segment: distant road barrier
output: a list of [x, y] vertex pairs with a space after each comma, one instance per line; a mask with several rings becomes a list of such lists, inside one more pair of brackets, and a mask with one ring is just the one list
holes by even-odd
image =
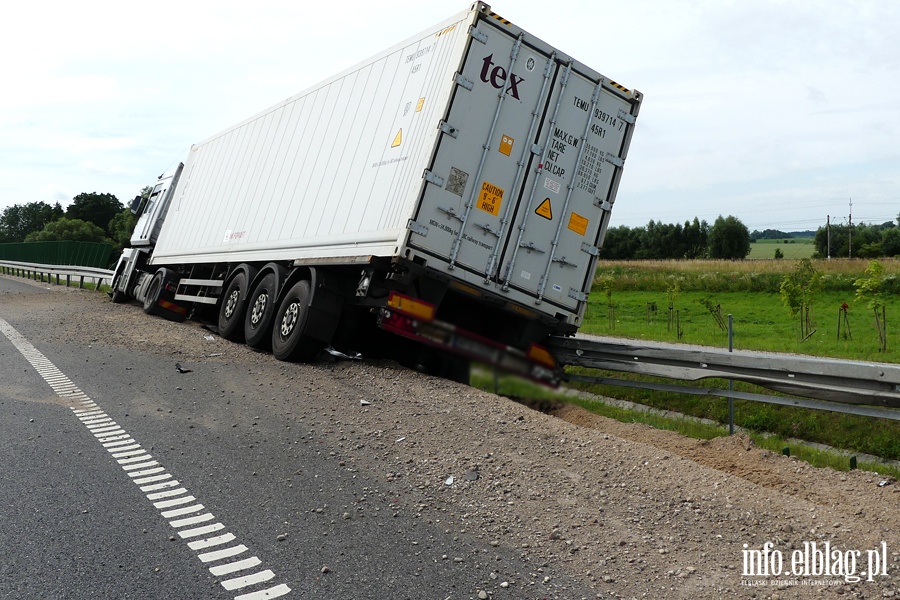
[[113, 245], [106, 243], [71, 241], [47, 241], [45, 242], [26, 242], [4, 243], [0, 244], [0, 261], [11, 261], [44, 265], [87, 267], [103, 269], [109, 266], [113, 250]]
[[114, 271], [99, 268], [64, 265], [55, 265], [13, 261], [0, 259], [0, 274], [24, 277], [37, 281], [44, 281], [45, 274], [47, 281], [52, 283], [54, 278], [57, 285], [62, 285], [61, 277], [64, 277], [66, 288], [73, 284], [72, 277], [78, 278], [78, 288], [84, 288], [85, 279], [92, 280], [98, 292], [104, 280], [111, 282], [114, 275]]
[[46, 242], [20, 242], [0, 244], [0, 273], [30, 278], [37, 281], [43, 281], [46, 274], [47, 281], [52, 282], [54, 277], [57, 285], [62, 284], [61, 277], [65, 277], [66, 287], [72, 286], [72, 277], [78, 277], [78, 288], [83, 288], [86, 279], [92, 280], [98, 290], [105, 279], [111, 282], [114, 273], [106, 269], [113, 251], [112, 245], [104, 243], [69, 241], [48, 241]]

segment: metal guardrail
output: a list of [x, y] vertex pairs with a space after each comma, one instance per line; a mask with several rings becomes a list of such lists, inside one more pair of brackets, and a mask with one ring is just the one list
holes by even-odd
[[37, 281], [43, 281], [43, 276], [47, 275], [47, 280], [52, 282], [53, 277], [57, 285], [63, 284], [60, 277], [64, 275], [66, 288], [72, 284], [72, 277], [78, 277], [78, 287], [82, 289], [86, 278], [92, 280], [98, 291], [104, 280], [111, 282], [114, 272], [110, 270], [95, 268], [64, 265], [53, 265], [0, 260], [0, 273], [10, 275], [24, 277]]
[[653, 342], [579, 336], [575, 338], [551, 338], [547, 345], [561, 364], [605, 371], [626, 372], [669, 379], [688, 381], [715, 378], [748, 382], [777, 392], [803, 397], [799, 399], [717, 389], [617, 380], [601, 376], [566, 374], [569, 380], [608, 384], [750, 400], [900, 420], [900, 399], [900, 365], [843, 360], [786, 354], [743, 351], [729, 352], [723, 349]]
[[[566, 374], [567, 380], [767, 402], [777, 404], [900, 420], [900, 399], [900, 365], [749, 351], [729, 351], [717, 348], [643, 341], [639, 344], [634, 341], [581, 335], [574, 338], [551, 337], [546, 345], [561, 364], [605, 371], [627, 372], [675, 380], [694, 381], [710, 378], [742, 381], [801, 398], [788, 398], [713, 388], [705, 388], [646, 382], [625, 381], [601, 376]], [[97, 268], [51, 265], [0, 260], [0, 274], [15, 275], [43, 281], [43, 275], [60, 286], [62, 275], [68, 288], [73, 276], [79, 278], [79, 289], [86, 279], [92, 279], [98, 291], [104, 280], [112, 280], [115, 271]]]

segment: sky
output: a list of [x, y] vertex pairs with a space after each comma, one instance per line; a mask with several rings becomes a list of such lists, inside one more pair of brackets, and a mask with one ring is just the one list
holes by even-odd
[[[900, 3], [893, 0], [541, 0], [508, 0], [491, 4], [493, 11], [604, 75], [645, 94], [610, 225], [640, 227], [651, 221], [681, 224], [696, 217], [712, 224], [718, 216], [736, 216], [751, 230], [812, 231], [827, 224], [897, 221], [900, 206]], [[111, 193], [125, 204], [166, 170], [185, 159], [189, 147], [468, 8], [464, 1], [432, 0], [420, 3], [349, 0], [339, 3], [297, 1], [163, 0], [146, 3], [97, 0], [41, 2], [17, 2], [5, 7], [0, 47], [0, 80], [7, 82], [0, 94], [0, 207], [39, 201], [67, 206], [78, 193]]]

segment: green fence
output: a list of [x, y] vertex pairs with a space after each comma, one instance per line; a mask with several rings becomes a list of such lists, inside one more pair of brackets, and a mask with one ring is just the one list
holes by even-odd
[[46, 242], [28, 242], [0, 244], [0, 260], [32, 263], [48, 265], [62, 265], [88, 267], [104, 269], [108, 268], [113, 248], [110, 244], [86, 242], [66, 241], [50, 241]]

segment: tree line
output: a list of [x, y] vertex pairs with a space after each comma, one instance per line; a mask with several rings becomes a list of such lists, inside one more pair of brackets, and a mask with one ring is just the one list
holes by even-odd
[[762, 239], [789, 239], [793, 237], [813, 237], [816, 258], [834, 257], [875, 258], [900, 256], [900, 214], [896, 223], [890, 221], [881, 224], [833, 225], [829, 228], [823, 226], [816, 230], [790, 233], [771, 229], [749, 232], [740, 220], [732, 216], [718, 217], [712, 226], [696, 218], [683, 224], [667, 224], [651, 220], [645, 227], [618, 226], [608, 229], [599, 257], [608, 260], [673, 260], [706, 258], [715, 259], [744, 259], [749, 253], [753, 242]]
[[643, 260], [694, 259], [705, 258], [734, 260], [744, 258], [750, 253], [751, 241], [749, 230], [736, 216], [719, 216], [711, 227], [706, 221], [695, 218], [682, 224], [666, 224], [651, 220], [646, 226], [633, 228], [625, 226], [614, 227], [607, 230], [600, 257], [607, 260]]
[[[719, 216], [711, 226], [704, 220], [695, 219], [682, 223], [668, 224], [651, 220], [645, 227], [617, 226], [608, 229], [600, 256], [607, 260], [743, 259], [750, 253], [751, 243], [759, 239], [787, 239], [794, 235], [773, 229], [750, 232], [738, 218]], [[0, 243], [31, 241], [54, 241], [61, 240], [111, 243], [117, 253], [128, 244], [137, 218], [112, 194], [95, 192], [78, 194], [65, 210], [58, 203], [35, 202], [7, 207], [0, 212]], [[900, 256], [900, 214], [896, 222], [886, 222], [881, 224], [835, 225], [801, 233], [813, 236], [817, 256], [872, 258]], [[146, 198], [153, 189], [148, 186], [140, 192]]]
[[[43, 241], [79, 241], [109, 243], [113, 245], [116, 252], [127, 246], [137, 218], [111, 193], [81, 193], [74, 197], [72, 203], [64, 210], [58, 202], [52, 205], [44, 202], [11, 205], [0, 212], [0, 243]], [[151, 191], [149, 187], [141, 191], [145, 196]]]
[[880, 224], [871, 224], [861, 223], [857, 225], [833, 225], [829, 228], [825, 227], [819, 228], [815, 235], [814, 241], [818, 257], [840, 257], [873, 258], [900, 256], [900, 215], [898, 215], [896, 224], [890, 221]]

